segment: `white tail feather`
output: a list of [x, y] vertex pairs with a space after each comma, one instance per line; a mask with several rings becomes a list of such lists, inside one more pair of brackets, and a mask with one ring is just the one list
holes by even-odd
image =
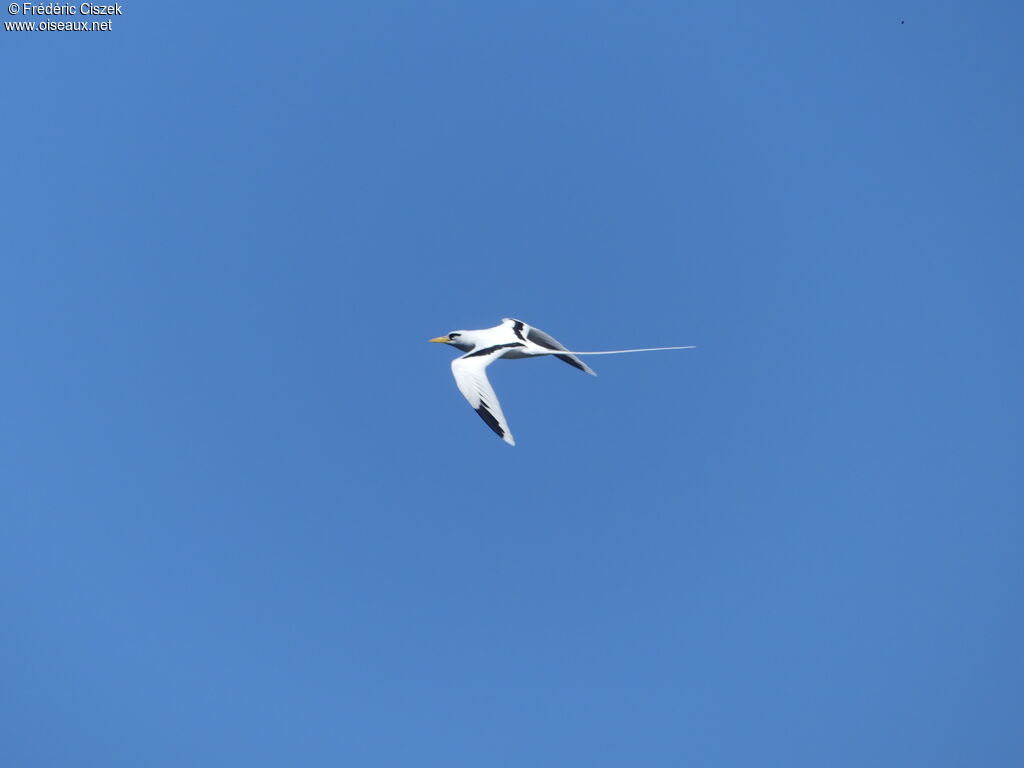
[[677, 346], [653, 348], [629, 349], [621, 350], [599, 351], [582, 351], [560, 350], [552, 350], [538, 351], [530, 350], [530, 354], [573, 355], [579, 356], [584, 355], [601, 355], [656, 351], [686, 349], [695, 349], [695, 345]]

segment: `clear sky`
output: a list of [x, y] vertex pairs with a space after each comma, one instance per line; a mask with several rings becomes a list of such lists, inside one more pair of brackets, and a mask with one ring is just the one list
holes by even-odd
[[[110, 32], [1, 32], [0, 343], [0, 764], [19, 768], [231, 766], [788, 766], [1024, 766], [1024, 517], [1021, 309], [1024, 272], [1024, 5], [1018, 2], [350, 2], [187, 6], [125, 0]], [[461, 399], [449, 372], [454, 351], [425, 341], [453, 329], [489, 327], [507, 315], [524, 319], [579, 350], [696, 343], [698, 350], [590, 359], [597, 379], [552, 360], [498, 362], [489, 370], [519, 444], [505, 446]]]

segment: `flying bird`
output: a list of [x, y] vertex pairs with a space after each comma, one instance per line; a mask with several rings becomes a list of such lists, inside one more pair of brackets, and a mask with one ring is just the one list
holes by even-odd
[[692, 346], [681, 346], [589, 352], [570, 351], [550, 335], [521, 321], [506, 317], [500, 325], [488, 329], [455, 331], [428, 341], [448, 344], [466, 353], [451, 362], [452, 371], [459, 390], [488, 426], [509, 445], [516, 445], [497, 397], [486, 375], [486, 368], [498, 358], [519, 359], [552, 354], [558, 359], [590, 375], [597, 374], [578, 357], [582, 355], [597, 355], [696, 348]]

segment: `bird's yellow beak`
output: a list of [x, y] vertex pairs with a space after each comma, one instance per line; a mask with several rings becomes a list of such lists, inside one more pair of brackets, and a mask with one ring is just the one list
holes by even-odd
[[438, 343], [447, 343], [450, 339], [446, 336], [443, 336], [430, 339], [429, 342]]

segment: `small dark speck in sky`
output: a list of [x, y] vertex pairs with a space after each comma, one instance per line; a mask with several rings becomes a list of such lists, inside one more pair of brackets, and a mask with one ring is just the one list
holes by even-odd
[[905, 20], [901, 20], [900, 22], [901, 24], [905, 24]]

